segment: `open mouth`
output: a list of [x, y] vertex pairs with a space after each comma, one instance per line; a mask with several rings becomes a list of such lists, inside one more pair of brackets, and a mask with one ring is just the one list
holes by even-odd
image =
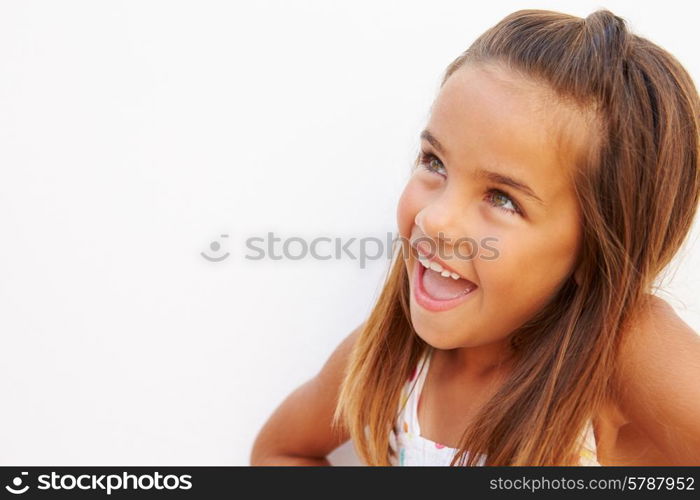
[[428, 310], [441, 311], [451, 309], [468, 299], [478, 287], [476, 284], [449, 271], [442, 269], [440, 265], [434, 262], [428, 262], [424, 259], [419, 259], [414, 266], [414, 293], [417, 303]]

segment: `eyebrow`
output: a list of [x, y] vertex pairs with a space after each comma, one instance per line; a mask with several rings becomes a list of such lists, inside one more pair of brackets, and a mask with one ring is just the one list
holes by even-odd
[[420, 138], [425, 140], [429, 142], [436, 150], [446, 156], [446, 152], [442, 145], [437, 138], [433, 136], [429, 130], [425, 129], [420, 133]]
[[[509, 186], [521, 192], [525, 195], [543, 205], [544, 203], [527, 184], [513, 177], [494, 171], [481, 168], [477, 170], [477, 176], [487, 179], [492, 182]], [[439, 141], [429, 130], [425, 129], [420, 133], [420, 138], [427, 141], [439, 152], [445, 156], [447, 156], [446, 150]]]

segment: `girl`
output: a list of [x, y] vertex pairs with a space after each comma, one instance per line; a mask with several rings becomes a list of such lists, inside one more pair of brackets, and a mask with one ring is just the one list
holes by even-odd
[[326, 455], [351, 437], [361, 459], [368, 465], [700, 465], [700, 337], [676, 315], [671, 306], [652, 294], [655, 280], [684, 242], [696, 212], [700, 187], [698, 164], [700, 98], [690, 77], [673, 56], [647, 40], [627, 32], [624, 20], [603, 9], [583, 19], [555, 12], [525, 9], [511, 14], [481, 36], [448, 67], [422, 137], [422, 148], [396, 210], [401, 245], [379, 298], [368, 319], [342, 342], [317, 376], [294, 391], [273, 414], [257, 436], [250, 463], [329, 465]]

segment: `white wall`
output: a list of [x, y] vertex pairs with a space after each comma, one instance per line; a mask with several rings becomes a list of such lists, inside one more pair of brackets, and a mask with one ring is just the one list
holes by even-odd
[[[555, 1], [466, 2], [336, 1], [253, 2], [171, 1], [5, 1], [0, 4], [0, 256], [0, 390], [4, 404], [0, 419], [0, 465], [246, 465], [255, 433], [283, 397], [316, 373], [340, 340], [368, 314], [386, 268], [386, 260], [370, 262], [361, 270], [357, 261], [248, 261], [244, 239], [273, 231], [280, 237], [384, 237], [395, 225], [395, 207], [444, 67], [486, 29], [517, 8], [549, 8], [583, 16], [604, 5], [629, 20], [634, 30], [669, 49], [700, 82], [696, 19], [692, 3]], [[700, 300], [695, 293], [700, 270], [700, 244], [689, 248], [666, 297], [689, 324], [700, 331]], [[199, 255], [216, 239], [231, 256], [216, 264]], [[330, 456], [334, 463], [356, 463], [350, 442]]]

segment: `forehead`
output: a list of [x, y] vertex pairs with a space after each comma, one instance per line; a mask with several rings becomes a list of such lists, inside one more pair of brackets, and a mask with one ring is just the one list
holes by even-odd
[[546, 203], [571, 194], [574, 167], [584, 150], [588, 137], [587, 122], [578, 109], [557, 97], [547, 86], [497, 66], [479, 66], [465, 65], [448, 78], [432, 106], [430, 120], [427, 127], [446, 149], [445, 161], [456, 169], [486, 168], [518, 177], [527, 183]]

